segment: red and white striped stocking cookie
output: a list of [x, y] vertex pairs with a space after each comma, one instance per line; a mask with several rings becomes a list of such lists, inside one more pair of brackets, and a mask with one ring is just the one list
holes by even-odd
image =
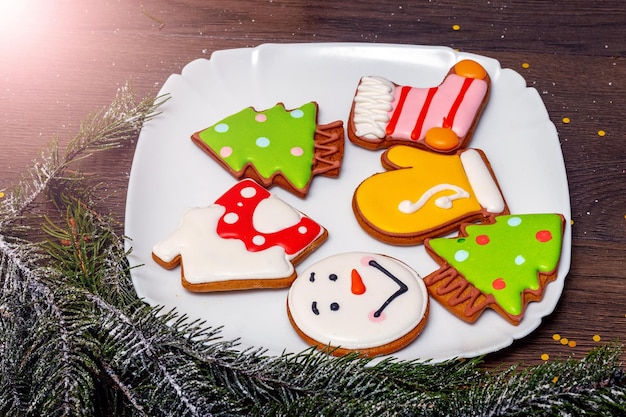
[[490, 80], [488, 73], [479, 63], [471, 60], [463, 60], [453, 66], [440, 85], [425, 88], [398, 85], [382, 77], [368, 76], [361, 79], [354, 98], [348, 125], [348, 136], [353, 143], [369, 149], [387, 148], [395, 144], [403, 144], [442, 153], [451, 153], [467, 145], [489, 96]]

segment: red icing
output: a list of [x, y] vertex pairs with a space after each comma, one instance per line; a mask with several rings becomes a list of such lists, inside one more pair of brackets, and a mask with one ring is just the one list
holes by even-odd
[[465, 78], [460, 91], [448, 114], [447, 117], [444, 117], [442, 128], [452, 128], [456, 114], [463, 100], [465, 95], [474, 79], [472, 78]]
[[489, 243], [490, 241], [489, 237], [486, 235], [480, 235], [476, 237], [476, 243], [480, 245], [485, 245]]
[[362, 278], [356, 269], [352, 269], [351, 276], [351, 292], [356, 295], [361, 295], [365, 293], [366, 289], [366, 288], [363, 282]]
[[424, 103], [417, 120], [414, 128], [411, 134], [411, 139], [416, 140], [418, 139], [428, 112], [431, 103], [436, 93], [437, 93], [438, 87], [433, 87], [428, 90], [427, 96]]
[[496, 278], [492, 283], [493, 288], [496, 290], [501, 290], [505, 288], [506, 287], [506, 283], [503, 278]]
[[391, 118], [389, 123], [386, 128], [386, 134], [391, 135], [394, 131], [401, 114], [406, 98], [412, 87], [406, 86], [402, 86], [401, 90], [397, 105]]
[[[252, 180], [244, 180], [239, 182], [214, 202], [225, 207], [225, 214], [218, 220], [217, 232], [220, 237], [237, 239], [241, 240], [249, 251], [254, 252], [264, 250], [274, 246], [280, 246], [284, 248], [286, 253], [290, 255], [296, 254], [304, 249], [318, 237], [322, 227], [307, 217], [302, 217], [297, 224], [272, 233], [262, 233], [255, 229], [253, 223], [253, 215], [259, 203], [271, 196], [269, 192]], [[242, 191], [249, 188], [253, 189], [254, 193], [248, 193], [242, 196]], [[233, 222], [231, 216], [236, 213], [236, 221]]]
[[537, 232], [536, 237], [537, 240], [544, 243], [549, 241], [552, 239], [552, 235], [550, 231], [546, 230], [541, 230]]

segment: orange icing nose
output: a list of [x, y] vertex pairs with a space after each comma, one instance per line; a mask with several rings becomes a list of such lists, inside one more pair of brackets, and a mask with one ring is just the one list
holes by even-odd
[[361, 295], [365, 293], [366, 289], [366, 288], [360, 275], [356, 269], [352, 269], [351, 276], [352, 281], [351, 288], [351, 292], [356, 295]]

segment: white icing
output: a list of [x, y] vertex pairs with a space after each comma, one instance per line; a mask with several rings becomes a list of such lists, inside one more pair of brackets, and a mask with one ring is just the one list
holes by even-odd
[[230, 213], [225, 214], [224, 219], [225, 222], [229, 224], [236, 224], [239, 219], [239, 218], [238, 214], [232, 212]]
[[217, 222], [226, 210], [220, 205], [214, 204], [207, 207], [190, 209], [185, 212], [178, 227], [170, 236], [153, 246], [153, 253], [165, 262], [170, 262], [175, 258], [180, 255], [183, 261], [185, 279], [193, 284], [239, 279], [266, 278], [278, 278], [292, 276], [294, 269], [283, 248], [277, 246], [258, 252], [248, 252], [243, 242], [237, 239], [222, 239], [216, 232]]
[[413, 214], [424, 206], [426, 202], [438, 193], [445, 191], [453, 191], [455, 194], [441, 196], [436, 199], [434, 203], [437, 207], [444, 209], [451, 209], [453, 205], [454, 200], [465, 198], [469, 198], [470, 194], [465, 190], [458, 186], [450, 184], [438, 184], [425, 191], [415, 203], [410, 200], [403, 200], [398, 206], [399, 211], [406, 214]]
[[473, 149], [469, 149], [461, 153], [460, 158], [469, 181], [473, 189], [475, 196], [480, 203], [489, 213], [500, 213], [504, 211], [505, 207], [505, 203], [502, 195], [487, 166], [478, 152]]
[[[352, 252], [335, 255], [317, 262], [299, 274], [289, 291], [287, 303], [294, 322], [305, 334], [322, 344], [351, 349], [366, 349], [388, 344], [404, 336], [416, 327], [423, 319], [428, 307], [428, 294], [425, 286], [418, 274], [402, 262], [382, 255], [359, 252]], [[388, 298], [398, 291], [399, 285], [379, 270], [366, 262], [372, 258], [407, 286], [407, 291], [396, 298], [387, 305], [379, 317], [374, 317], [373, 312], [380, 308]], [[356, 269], [361, 277], [366, 291], [359, 295], [351, 292], [352, 281], [351, 276], [352, 269]], [[319, 315], [313, 314], [312, 304], [315, 300]], [[337, 279], [333, 281], [329, 279], [329, 274], [337, 274]], [[337, 303], [338, 310], [331, 310], [332, 303]], [[314, 282], [309, 281], [312, 271], [315, 278]]]
[[256, 230], [262, 233], [268, 234], [280, 231], [299, 223], [302, 217], [300, 213], [287, 203], [273, 195], [259, 202], [253, 214], [253, 225]]
[[245, 187], [240, 191], [240, 195], [245, 198], [251, 198], [255, 196], [256, 194], [256, 189], [253, 187]]
[[388, 113], [392, 108], [391, 104], [394, 99], [394, 91], [395, 87], [393, 83], [386, 79], [381, 77], [363, 77], [357, 89], [354, 100], [354, 111], [353, 120], [355, 127], [355, 134], [360, 137], [368, 139], [378, 139], [386, 137], [385, 129], [389, 119]]

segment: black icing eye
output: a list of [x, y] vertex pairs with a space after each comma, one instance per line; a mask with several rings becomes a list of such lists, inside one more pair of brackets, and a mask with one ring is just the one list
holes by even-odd
[[315, 272], [311, 272], [309, 279], [310, 282], [314, 282], [315, 280]]
[[330, 310], [333, 311], [338, 311], [340, 307], [338, 303], [334, 302], [330, 304]]
[[338, 278], [336, 274], [330, 274], [328, 278], [330, 279], [328, 280], [335, 281], [338, 279]]

